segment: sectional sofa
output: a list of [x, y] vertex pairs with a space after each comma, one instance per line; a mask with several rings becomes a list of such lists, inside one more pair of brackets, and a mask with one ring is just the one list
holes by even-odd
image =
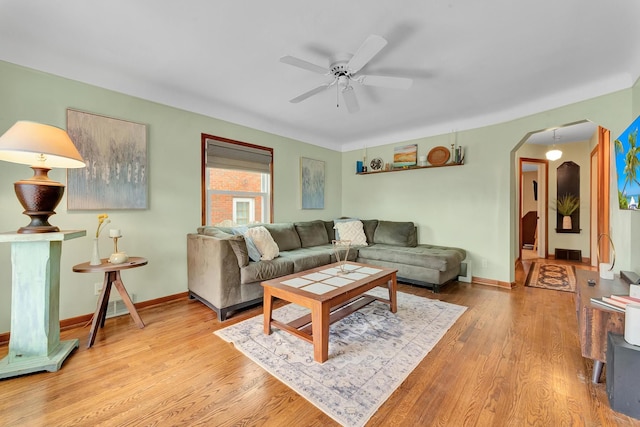
[[[413, 222], [397, 222], [377, 220], [341, 219], [328, 221], [320, 220], [290, 223], [256, 224], [243, 229], [227, 227], [207, 226], [187, 235], [188, 279], [189, 296], [198, 300], [215, 310], [220, 321], [224, 321], [230, 313], [262, 302], [262, 281], [337, 262], [332, 242], [337, 239], [336, 228], [345, 232], [343, 221], [362, 228], [362, 244], [350, 247], [348, 254], [348, 260], [381, 266], [396, 268], [398, 281], [431, 288], [435, 292], [439, 292], [439, 287], [461, 275], [462, 263], [466, 256], [465, 250], [458, 248], [418, 244], [416, 227]], [[255, 239], [267, 229], [271, 246], [264, 248], [262, 258], [257, 259]]]

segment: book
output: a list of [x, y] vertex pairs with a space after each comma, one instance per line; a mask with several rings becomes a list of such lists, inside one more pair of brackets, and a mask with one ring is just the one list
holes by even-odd
[[609, 309], [612, 310], [620, 312], [625, 312], [625, 309], [613, 304], [611, 304], [605, 301], [601, 298], [597, 298], [591, 297], [590, 301], [595, 304]]
[[623, 301], [609, 297], [602, 297], [602, 301], [616, 306], [621, 308], [624, 310], [629, 302]]
[[640, 303], [640, 298], [630, 296], [626, 295], [611, 295], [611, 298], [625, 303]]

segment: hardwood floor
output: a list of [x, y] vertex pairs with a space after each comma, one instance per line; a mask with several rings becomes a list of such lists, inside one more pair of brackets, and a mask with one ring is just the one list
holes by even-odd
[[[78, 327], [61, 332], [63, 339], [78, 338], [81, 346], [67, 360], [60, 371], [39, 373], [0, 381], [0, 425], [7, 426], [116, 426], [128, 425], [187, 426], [265, 425], [318, 426], [337, 425], [332, 419], [212, 333], [219, 328], [261, 313], [261, 306], [244, 312], [221, 325], [212, 311], [197, 301], [183, 299], [139, 310], [147, 328], [138, 329], [129, 315], [108, 319], [91, 349], [85, 349], [90, 329]], [[399, 291], [438, 299], [470, 307], [466, 312], [372, 418], [367, 425], [436, 426], [577, 426], [640, 425], [639, 421], [612, 411], [609, 407], [604, 383], [593, 385], [590, 380], [592, 363], [581, 357], [578, 342], [574, 294], [522, 286], [531, 260], [525, 260], [518, 269], [515, 289], [509, 290], [473, 284], [453, 283], [436, 295], [426, 289], [400, 284]], [[0, 348], [0, 358], [7, 354], [7, 346]]]

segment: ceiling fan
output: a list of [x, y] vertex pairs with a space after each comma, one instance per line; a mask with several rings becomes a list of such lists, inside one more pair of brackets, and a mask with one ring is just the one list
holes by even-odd
[[336, 54], [330, 58], [328, 68], [288, 55], [280, 58], [281, 62], [321, 74], [334, 77], [332, 81], [318, 86], [290, 100], [291, 103], [298, 103], [331, 87], [335, 86], [337, 91], [341, 91], [348, 111], [352, 113], [359, 111], [359, 105], [352, 85], [353, 81], [366, 86], [375, 86], [394, 89], [409, 89], [413, 83], [412, 79], [407, 78], [373, 75], [362, 75], [358, 73], [366, 64], [386, 46], [387, 42], [383, 37], [376, 35], [370, 35], [357, 50], [355, 54]]

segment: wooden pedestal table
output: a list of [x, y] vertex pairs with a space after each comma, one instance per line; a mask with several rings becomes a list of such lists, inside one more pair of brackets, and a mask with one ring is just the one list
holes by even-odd
[[[313, 344], [315, 362], [323, 363], [328, 359], [329, 333], [329, 325], [376, 300], [389, 304], [391, 313], [397, 312], [397, 270], [347, 261], [344, 267], [350, 273], [342, 275], [339, 268], [340, 262], [262, 282], [264, 293], [264, 334], [270, 334], [272, 326], [288, 332]], [[278, 298], [310, 309], [311, 313], [288, 323], [281, 322], [272, 318], [273, 298]], [[378, 286], [388, 287], [389, 299], [380, 298], [365, 294], [365, 292]]]
[[60, 341], [59, 301], [60, 277], [60, 260], [63, 241], [86, 236], [85, 230], [43, 233], [21, 234], [13, 232], [0, 234], [0, 242], [11, 242], [12, 282], [11, 313], [11, 328], [8, 355], [0, 361], [0, 379], [13, 377], [40, 371], [58, 371], [66, 357], [80, 344], [77, 339]]
[[148, 263], [147, 259], [140, 257], [130, 257], [127, 262], [120, 264], [113, 264], [108, 262], [108, 259], [102, 259], [101, 265], [91, 265], [87, 262], [74, 266], [72, 271], [82, 273], [89, 273], [104, 272], [105, 274], [102, 290], [99, 297], [96, 311], [93, 317], [87, 348], [92, 346], [96, 337], [98, 326], [104, 327], [106, 317], [106, 313], [112, 284], [116, 287], [122, 299], [130, 314], [139, 328], [144, 328], [144, 323], [138, 313], [121, 279], [120, 271], [146, 265]]

